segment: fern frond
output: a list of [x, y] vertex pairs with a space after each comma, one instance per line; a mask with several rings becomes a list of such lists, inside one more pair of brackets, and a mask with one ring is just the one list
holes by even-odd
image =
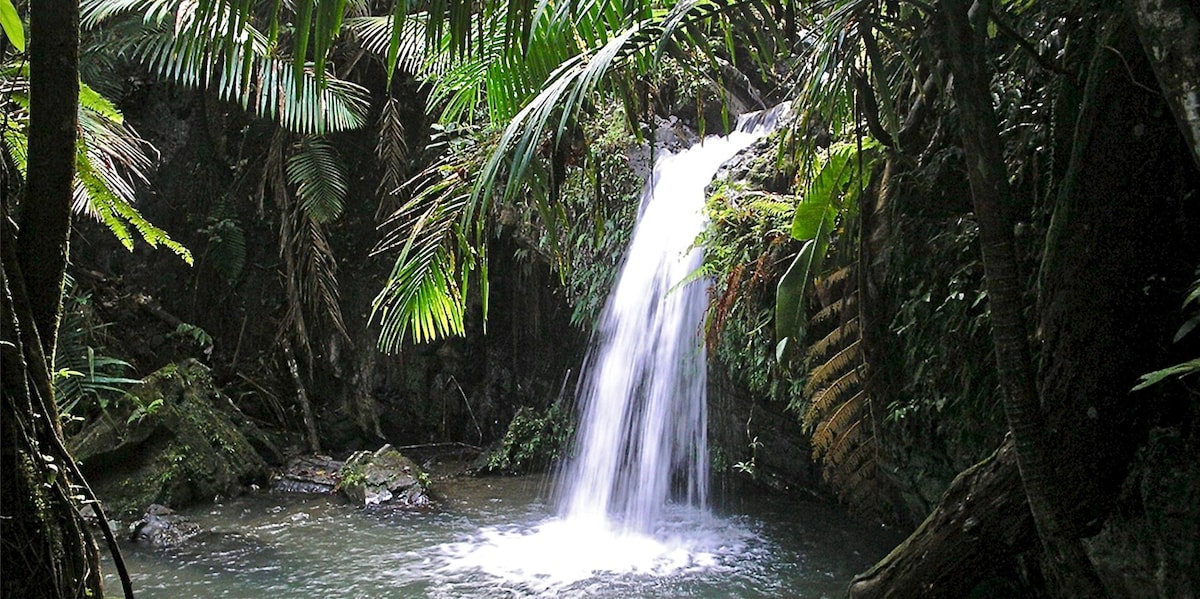
[[207, 256], [215, 270], [230, 284], [236, 283], [245, 265], [246, 253], [246, 240], [244, 231], [238, 221], [226, 196], [215, 205], [208, 218], [208, 223], [201, 232], [207, 235], [208, 241]]
[[804, 415], [804, 426], [806, 430], [812, 430], [816, 423], [820, 421], [832, 408], [845, 402], [861, 389], [862, 382], [862, 367], [858, 367], [847, 372], [827, 387], [819, 391], [811, 397], [809, 406]]
[[786, 197], [778, 194], [770, 194], [763, 192], [752, 194], [746, 207], [750, 210], [761, 214], [768, 218], [778, 218], [790, 216], [793, 212], [795, 207], [794, 199], [789, 197], [785, 200], [776, 199]]
[[86, 193], [89, 207], [94, 211], [100, 221], [107, 226], [128, 250], [133, 251], [133, 238], [128, 226], [133, 227], [148, 245], [156, 247], [161, 244], [180, 256], [189, 266], [194, 262], [188, 249], [171, 239], [167, 233], [146, 220], [136, 208], [116, 195], [101, 176], [96, 172], [85, 152], [82, 147], [77, 155], [76, 168], [77, 185]]
[[829, 304], [832, 300], [828, 298], [839, 297], [845, 295], [843, 290], [845, 285], [850, 282], [850, 278], [853, 273], [853, 269], [848, 266], [836, 270], [814, 281], [814, 288], [824, 304]]
[[835, 468], [827, 467], [822, 470], [823, 477], [836, 491], [840, 499], [857, 510], [870, 511], [878, 503], [880, 495], [877, 488], [878, 466], [876, 462], [876, 453], [875, 440], [873, 436], [866, 436], [857, 443], [841, 465]]
[[818, 424], [812, 436], [811, 441], [815, 455], [822, 455], [831, 446], [835, 439], [843, 433], [850, 425], [864, 416], [866, 400], [866, 393], [860, 388], [855, 395], [840, 405], [829, 417]]
[[[81, 98], [85, 89], [92, 98], [86, 104], [81, 101], [79, 120], [81, 132], [81, 148], [94, 174], [105, 186], [112, 195], [126, 204], [132, 205], [136, 202], [135, 183], [148, 184], [147, 173], [154, 165], [150, 155], [155, 150], [123, 122], [123, 118], [112, 104], [81, 83]], [[75, 212], [88, 212], [87, 198], [87, 194], [77, 194]]]
[[831, 302], [815, 314], [810, 321], [810, 328], [814, 330], [822, 330], [838, 326], [845, 318], [845, 314], [856, 315], [857, 311], [857, 291]]
[[810, 372], [809, 379], [804, 388], [804, 395], [813, 396], [819, 391], [827, 387], [850, 370], [858, 367], [863, 362], [860, 350], [860, 342], [857, 338], [828, 360], [821, 364]]
[[858, 447], [862, 438], [866, 436], [866, 419], [857, 419], [829, 446], [823, 457], [826, 468], [835, 469], [847, 459]]
[[346, 168], [334, 146], [325, 139], [306, 137], [292, 147], [293, 154], [288, 158], [286, 169], [287, 182], [296, 189], [296, 197], [306, 217], [316, 223], [324, 223], [334, 220], [342, 213], [348, 186], [346, 179]]
[[822, 363], [851, 343], [859, 338], [859, 322], [857, 318], [853, 318], [842, 325], [836, 328], [819, 341], [809, 347], [805, 354], [804, 363], [809, 369], [817, 364]]

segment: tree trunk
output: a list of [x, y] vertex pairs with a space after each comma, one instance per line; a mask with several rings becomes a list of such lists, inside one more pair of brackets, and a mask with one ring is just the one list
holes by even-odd
[[1200, 168], [1200, 17], [1196, 3], [1187, 0], [1128, 0], [1129, 9], [1133, 16], [1136, 29], [1164, 96], [1188, 145], [1193, 161]]
[[[1200, 171], [1194, 170], [1172, 119], [1159, 98], [1137, 85], [1149, 72], [1143, 60], [1123, 61], [1121, 57], [1139, 55], [1132, 35], [1114, 36], [1107, 31], [1097, 42], [1074, 138], [1069, 168], [1055, 204], [1040, 274], [1039, 330], [1043, 341], [1038, 386], [1047, 427], [1056, 442], [1049, 454], [1061, 464], [1050, 500], [1068, 537], [1091, 535], [1110, 513], [1133, 456], [1157, 414], [1168, 413], [1172, 407], [1129, 392], [1139, 374], [1172, 362], [1165, 350], [1179, 321], [1178, 299], [1190, 281], [1200, 249], [1200, 206], [1190, 200], [1200, 188]], [[850, 586], [851, 598], [963, 596], [999, 564], [1036, 541], [1031, 515], [1014, 515], [1024, 504], [1011, 437], [997, 454], [958, 477], [932, 515], [907, 541]]]
[[31, 7], [29, 56], [30, 76], [30, 107], [27, 175], [20, 233], [9, 216], [12, 200], [5, 196], [0, 214], [3, 262], [0, 266], [0, 325], [3, 337], [0, 349], [0, 549], [4, 562], [0, 594], [6, 597], [103, 597], [98, 550], [77, 512], [70, 479], [75, 473], [74, 464], [63, 448], [50, 373], [60, 311], [70, 227], [78, 106], [79, 7], [77, 0], [45, 0]]
[[1014, 445], [1011, 436], [992, 456], [958, 475], [947, 490], [938, 506], [908, 538], [868, 572], [856, 578], [849, 590], [849, 596], [855, 599], [869, 599], [895, 597], [956, 598], [967, 596], [980, 580], [992, 573], [999, 566], [1011, 561], [1014, 555], [1034, 547], [1037, 541], [1035, 528], [1021, 485]]
[[[1046, 552], [1053, 591], [1063, 597], [1100, 597], [1104, 593], [1079, 540], [1066, 533], [1052, 497], [1056, 488], [1049, 440], [1035, 381], [1022, 302], [1023, 287], [1017, 269], [1012, 220], [1007, 213], [1012, 203], [999, 133], [989, 85], [991, 79], [983, 60], [982, 34], [970, 23], [970, 4], [963, 0], [942, 0], [945, 31], [943, 36], [949, 67], [954, 77], [953, 96], [961, 118], [962, 138], [975, 214], [979, 227], [994, 346], [1005, 412], [1013, 435], [1021, 478], [1039, 535]], [[976, 14], [987, 15], [986, 8], [976, 6]]]
[[1039, 319], [1043, 353], [1038, 385], [1051, 435], [1056, 441], [1054, 456], [1061, 465], [1054, 509], [1073, 536], [1092, 536], [1111, 512], [1138, 446], [1143, 443], [1158, 404], [1149, 392], [1130, 394], [1140, 375], [1172, 362], [1165, 352], [1180, 321], [1179, 304], [1200, 255], [1196, 195], [1200, 178], [1164, 100], [1140, 84], [1150, 78], [1151, 67], [1141, 56], [1132, 28], [1124, 24], [1102, 34], [1090, 69], [1067, 172], [1047, 232], [1039, 284]]
[[0, 580], [0, 597], [103, 597], [98, 549], [76, 512], [66, 474], [69, 468], [58, 448], [57, 412], [54, 408], [49, 372], [36, 329], [12, 243], [12, 222], [3, 215], [3, 263], [0, 267], [0, 330], [4, 331], [0, 346], [0, 530], [0, 554], [5, 562]]
[[28, 142], [28, 165], [17, 252], [37, 329], [46, 356], [52, 362], [60, 313], [64, 276], [68, 255], [78, 122], [79, 78], [79, 0], [43, 0], [30, 8], [30, 104]]

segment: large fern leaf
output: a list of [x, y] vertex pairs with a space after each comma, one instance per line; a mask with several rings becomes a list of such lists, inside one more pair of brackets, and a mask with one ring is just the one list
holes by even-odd
[[292, 155], [288, 158], [286, 170], [287, 181], [296, 191], [297, 200], [306, 217], [317, 223], [325, 223], [334, 220], [342, 213], [348, 186], [346, 179], [346, 168], [334, 146], [325, 139], [306, 137], [292, 147]]

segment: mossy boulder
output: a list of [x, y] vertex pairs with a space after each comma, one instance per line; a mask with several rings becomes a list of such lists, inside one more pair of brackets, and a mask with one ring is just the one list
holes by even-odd
[[266, 462], [255, 450], [247, 436], [258, 434], [252, 426], [244, 423], [240, 429], [233, 420], [246, 421], [233, 403], [216, 388], [208, 368], [194, 359], [165, 367], [152, 374], [130, 391], [132, 397], [108, 409], [101, 417], [86, 426], [68, 442], [72, 454], [80, 463], [93, 488], [113, 517], [137, 516], [150, 504], [163, 504], [177, 508], [222, 496], [237, 495], [248, 485], [264, 482], [268, 473]]
[[428, 477], [416, 463], [404, 456], [390, 445], [385, 445], [374, 453], [367, 451], [356, 452], [347, 459], [340, 472], [339, 492], [353, 503], [364, 507], [385, 504], [400, 507], [424, 507], [430, 505]]

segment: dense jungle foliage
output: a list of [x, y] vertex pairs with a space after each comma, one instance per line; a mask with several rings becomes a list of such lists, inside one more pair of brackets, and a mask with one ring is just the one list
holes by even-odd
[[[264, 453], [357, 449], [386, 440], [492, 449], [484, 468], [507, 471], [549, 467], [571, 434], [566, 396], [637, 215], [641, 187], [656, 154], [731, 128], [740, 115], [790, 101], [786, 125], [726, 166], [709, 188], [705, 265], [695, 276], [714, 280], [705, 332], [715, 396], [710, 405], [714, 470], [738, 483], [820, 489], [859, 515], [911, 531], [909, 538], [848, 588], [850, 596], [1188, 596], [1200, 589], [1200, 438], [1196, 428], [1200, 343], [1200, 11], [1183, 0], [769, 1], [762, 0], [421, 2], [200, 0], [0, 0], [3, 125], [3, 595], [102, 596], [98, 546], [78, 511], [102, 506], [67, 448], [84, 423], [106, 418], [138, 422], [165, 407], [127, 392], [139, 378], [192, 357], [204, 362], [239, 414], [266, 432], [255, 449]], [[102, 513], [100, 532], [122, 562]]]

